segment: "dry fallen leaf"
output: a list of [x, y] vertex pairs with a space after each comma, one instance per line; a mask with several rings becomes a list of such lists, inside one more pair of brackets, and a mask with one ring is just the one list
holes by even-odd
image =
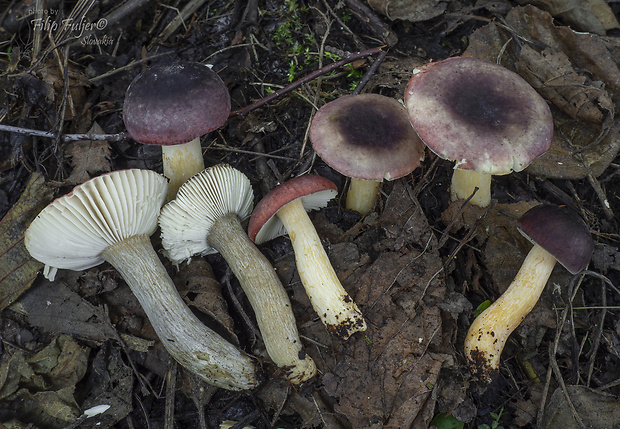
[[24, 244], [23, 237], [25, 230], [34, 217], [52, 200], [53, 190], [46, 186], [43, 175], [39, 173], [33, 173], [24, 191], [17, 202], [9, 211], [0, 222], [0, 310], [4, 309], [13, 302], [26, 290], [30, 287], [43, 265], [31, 257]]
[[613, 28], [613, 22], [607, 18], [605, 24], [601, 21], [604, 16], [614, 16], [608, 4], [605, 11], [600, 2], [587, 1], [579, 0], [539, 0], [532, 2], [521, 1], [517, 2], [523, 4], [531, 3], [548, 12], [556, 18], [567, 23], [576, 30], [585, 31], [596, 34], [604, 35], [606, 30]]
[[561, 388], [557, 388], [552, 394], [548, 404], [545, 409], [541, 428], [547, 429], [558, 428], [570, 429], [584, 427], [595, 429], [601, 429], [616, 428], [620, 419], [620, 399], [616, 396], [599, 392], [584, 386], [566, 386], [566, 392], [573, 404], [577, 408], [580, 418], [585, 426], [580, 425], [573, 416], [565, 394]]
[[81, 346], [68, 335], [62, 334], [55, 338], [46, 346], [29, 359], [25, 359], [20, 351], [12, 355], [3, 354], [3, 359], [0, 365], [0, 375], [6, 372], [7, 367], [11, 372], [11, 377], [0, 381], [4, 382], [1, 387], [3, 399], [9, 404], [17, 417], [24, 422], [33, 423], [39, 427], [54, 428], [62, 428], [75, 421], [82, 414], [74, 396], [76, 385], [85, 375], [90, 351], [88, 347]]
[[[107, 141], [90, 140], [86, 141], [80, 141], [72, 142], [69, 146], [68, 151], [73, 169], [67, 181], [73, 184], [80, 184], [88, 180], [95, 174], [109, 172], [112, 168], [110, 160], [110, 147]], [[87, 133], [98, 134], [104, 134], [103, 130], [95, 121]]]

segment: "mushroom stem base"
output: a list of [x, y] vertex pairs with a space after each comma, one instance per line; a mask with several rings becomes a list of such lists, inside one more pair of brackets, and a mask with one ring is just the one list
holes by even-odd
[[262, 335], [266, 350], [270, 357], [277, 366], [283, 369], [286, 377], [292, 384], [300, 384], [316, 374], [316, 366], [311, 357], [305, 354], [298, 332], [290, 301], [288, 296], [274, 269], [266, 258], [257, 248], [244, 231], [236, 214], [232, 213], [222, 216], [216, 220], [210, 230], [207, 240], [208, 244], [219, 251], [240, 283], [254, 311], [259, 329]]
[[346, 208], [357, 211], [363, 215], [365, 215], [371, 211], [375, 204], [379, 187], [382, 182], [375, 181], [351, 178], [351, 180], [347, 194], [346, 201]]
[[185, 304], [154, 250], [147, 235], [138, 235], [123, 240], [110, 246], [103, 251], [102, 255], [122, 276], [140, 303], [162, 343], [173, 358], [191, 372], [196, 374], [209, 383], [219, 387], [231, 390], [244, 390], [253, 388], [258, 384], [255, 365], [253, 359], [239, 350], [200, 322]]
[[169, 179], [169, 186], [166, 201], [170, 201], [175, 197], [180, 186], [184, 183], [192, 176], [202, 171], [205, 167], [204, 160], [200, 143], [200, 138], [197, 138], [187, 143], [174, 145], [162, 145], [163, 175]]
[[467, 200], [474, 192], [475, 188], [478, 188], [476, 192], [472, 197], [469, 202], [473, 205], [481, 207], [486, 207], [490, 205], [491, 199], [491, 174], [470, 170], [466, 170], [455, 168], [453, 172], [451, 187], [451, 200], [455, 201], [459, 199]]
[[346, 340], [354, 333], [366, 330], [366, 324], [361, 312], [353, 300], [342, 286], [329, 260], [314, 226], [307, 214], [300, 199], [296, 199], [282, 207], [277, 214], [287, 230], [294, 249], [297, 268], [300, 278], [313, 307], [328, 330]]
[[506, 291], [492, 304], [475, 319], [468, 331], [465, 341], [465, 355], [469, 363], [472, 373], [485, 381], [491, 381], [499, 368], [500, 356], [509, 336], [532, 310], [542, 293], [556, 263], [556, 259], [539, 245], [535, 245], [530, 251], [524, 261], [519, 271]]

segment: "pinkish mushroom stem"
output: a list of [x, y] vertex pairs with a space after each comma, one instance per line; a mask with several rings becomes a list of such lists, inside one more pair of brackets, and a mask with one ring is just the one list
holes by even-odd
[[363, 215], [365, 215], [371, 211], [375, 204], [378, 191], [381, 182], [377, 181], [351, 178], [351, 180], [347, 194], [345, 206], [348, 209], [354, 210]]
[[174, 198], [180, 186], [192, 176], [205, 169], [204, 160], [199, 137], [198, 137], [186, 143], [174, 145], [166, 145], [162, 146], [163, 175], [169, 179], [169, 187], [166, 202]]
[[455, 168], [453, 172], [451, 187], [451, 200], [455, 201], [460, 199], [465, 200], [472, 196], [469, 203], [481, 207], [486, 207], [490, 205], [491, 201], [491, 183], [492, 175], [483, 171], [466, 170]]
[[318, 235], [300, 199], [296, 199], [281, 207], [277, 214], [288, 232], [294, 251], [298, 273], [313, 307], [328, 330], [346, 340], [354, 333], [366, 330], [366, 323], [360, 310], [342, 286], [331, 264]]
[[556, 258], [540, 246], [536, 245], [529, 252], [520, 269], [507, 290], [492, 304], [477, 317], [469, 328], [464, 344], [466, 357], [471, 365], [472, 372], [486, 381], [491, 381], [499, 368], [500, 356], [508, 338], [530, 312], [538, 301], [556, 263]]

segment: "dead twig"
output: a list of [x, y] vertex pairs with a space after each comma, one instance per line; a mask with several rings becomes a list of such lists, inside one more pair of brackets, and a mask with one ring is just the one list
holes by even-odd
[[60, 135], [56, 133], [31, 129], [0, 124], [0, 131], [16, 133], [31, 136], [44, 137], [46, 138], [57, 139], [63, 142], [78, 141], [122, 141], [127, 140], [130, 138], [128, 134], [124, 132], [116, 134], [68, 134]]

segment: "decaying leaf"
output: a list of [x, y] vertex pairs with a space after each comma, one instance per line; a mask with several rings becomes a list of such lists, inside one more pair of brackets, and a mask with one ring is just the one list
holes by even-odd
[[[108, 141], [88, 140], [86, 141], [77, 141], [70, 144], [68, 151], [73, 169], [68, 179], [69, 183], [79, 184], [88, 180], [96, 174], [109, 172], [112, 168], [110, 160], [110, 147]], [[87, 133], [98, 134], [104, 134], [103, 130], [95, 121]]]
[[612, 100], [620, 96], [620, 71], [617, 56], [612, 54], [617, 43], [593, 34], [576, 32], [568, 27], [555, 25], [552, 15], [533, 6], [515, 7], [506, 16], [505, 27], [492, 23], [474, 32], [470, 38], [470, 43], [464, 55], [495, 61], [514, 71], [518, 72], [554, 104], [555, 131], [551, 149], [537, 159], [527, 168], [530, 173], [553, 178], [580, 179], [589, 174], [600, 175], [614, 159], [620, 149], [620, 121], [616, 118]]
[[91, 388], [81, 407], [83, 410], [102, 405], [110, 406], [105, 412], [87, 420], [81, 424], [79, 428], [100, 428], [111, 427], [129, 414], [133, 409], [132, 398], [134, 375], [131, 369], [123, 360], [120, 349], [112, 346], [111, 342], [107, 342], [99, 349], [92, 362], [93, 371], [88, 372], [87, 383]]
[[94, 306], [66, 286], [62, 280], [57, 280], [53, 282], [44, 282], [32, 289], [19, 300], [24, 313], [28, 318], [30, 325], [41, 328], [46, 332], [62, 333], [101, 342], [110, 339], [116, 338], [114, 329], [102, 310]]
[[572, 414], [571, 409], [567, 401], [566, 394], [578, 410], [579, 416], [585, 426], [594, 429], [605, 429], [617, 427], [620, 417], [620, 397], [599, 392], [584, 386], [566, 386], [566, 393], [560, 388], [556, 389], [553, 393], [545, 410], [541, 427], [547, 429], [557, 428], [576, 429], [584, 426], [580, 425]]
[[215, 278], [210, 264], [203, 258], [193, 258], [188, 264], [184, 264], [175, 276], [174, 281], [181, 295], [184, 299], [186, 304], [206, 314], [215, 324], [219, 325], [220, 330], [215, 326], [210, 326], [225, 337], [230, 341], [237, 345], [239, 344], [238, 340], [234, 331], [234, 323], [228, 312], [228, 306], [222, 294], [222, 289], [220, 284]]
[[578, 73], [573, 67], [565, 53], [549, 48], [543, 49], [540, 53], [528, 45], [522, 45], [516, 67], [517, 71], [536, 89], [546, 98], [574, 119], [602, 125], [606, 118], [614, 119], [614, 107], [610, 96], [601, 83], [590, 82], [588, 78]]
[[9, 211], [0, 222], [0, 310], [4, 309], [13, 302], [26, 290], [30, 287], [42, 266], [42, 264], [31, 257], [24, 244], [23, 237], [25, 230], [34, 217], [51, 201], [53, 193], [52, 189], [46, 186], [43, 175], [39, 173], [33, 173], [24, 191], [17, 202]]
[[1, 389], [4, 400], [11, 404], [16, 416], [23, 422], [34, 423], [37, 427], [56, 428], [62, 428], [75, 421], [81, 413], [74, 397], [76, 385], [85, 375], [90, 351], [88, 347], [81, 346], [68, 335], [60, 335], [55, 338], [44, 348], [29, 359], [25, 359], [21, 352], [15, 353], [11, 356], [3, 353], [3, 359], [0, 363], [0, 377], [7, 372], [11, 377], [4, 377], [4, 383]]
[[[607, 16], [613, 17], [613, 13], [610, 7], [605, 3], [606, 9], [605, 11], [599, 1], [567, 0], [539, 0], [532, 2], [528, 2], [521, 0], [519, 4], [531, 3], [548, 12], [556, 18], [568, 24], [573, 28], [580, 31], [604, 35], [607, 29], [616, 28], [613, 23]], [[605, 19], [605, 23], [601, 20]]]

